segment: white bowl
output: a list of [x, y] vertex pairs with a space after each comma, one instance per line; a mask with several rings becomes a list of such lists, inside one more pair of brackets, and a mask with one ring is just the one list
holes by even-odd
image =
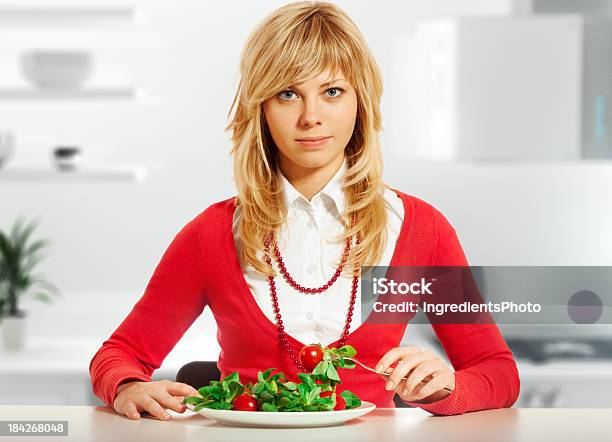
[[82, 86], [85, 81], [90, 77], [93, 69], [93, 57], [91, 53], [87, 51], [34, 50], [23, 53], [20, 57], [20, 62], [21, 70], [24, 76], [37, 87], [43, 89], [76, 89]]

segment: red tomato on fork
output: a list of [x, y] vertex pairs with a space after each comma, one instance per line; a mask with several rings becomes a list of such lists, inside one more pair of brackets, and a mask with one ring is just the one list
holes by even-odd
[[[337, 392], [336, 393], [336, 404], [333, 410], [335, 411], [340, 410], [345, 410], [346, 408], [346, 403], [343, 397]], [[320, 393], [319, 397], [328, 397], [332, 396], [333, 392], [329, 391], [327, 391]]]
[[241, 411], [258, 411], [258, 406], [257, 401], [254, 397], [249, 394], [244, 393], [234, 398], [232, 404], [234, 410]]
[[303, 347], [300, 352], [299, 357], [302, 364], [307, 371], [311, 372], [316, 366], [323, 358], [323, 351], [319, 345], [315, 344], [311, 344]]

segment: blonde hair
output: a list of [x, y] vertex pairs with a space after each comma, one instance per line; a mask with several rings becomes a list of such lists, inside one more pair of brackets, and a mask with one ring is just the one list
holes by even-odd
[[358, 106], [354, 132], [345, 149], [347, 169], [342, 178], [345, 206], [342, 216], [347, 229], [342, 236], [343, 243], [352, 236], [360, 239], [360, 245], [352, 244], [350, 255], [344, 269], [348, 276], [353, 276], [354, 265], [377, 265], [387, 241], [387, 217], [384, 200], [383, 165], [379, 134], [382, 129], [380, 103], [383, 90], [382, 76], [375, 60], [358, 28], [345, 12], [331, 3], [303, 1], [288, 4], [274, 11], [263, 20], [249, 36], [242, 51], [240, 63], [240, 81], [228, 117], [235, 111], [226, 130], [231, 130], [234, 177], [237, 188], [236, 209], [242, 209], [238, 230], [243, 246], [240, 250], [240, 260], [268, 276], [276, 276], [276, 272], [256, 255], [272, 232], [276, 238], [279, 229], [286, 220], [287, 210], [284, 203], [281, 180], [277, 174], [278, 153], [264, 118], [262, 103], [292, 85], [306, 81], [329, 69], [334, 76], [341, 69], [356, 91]]

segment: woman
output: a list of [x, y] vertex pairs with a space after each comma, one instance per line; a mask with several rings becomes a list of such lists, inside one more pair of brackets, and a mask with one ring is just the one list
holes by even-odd
[[359, 369], [342, 371], [342, 387], [379, 406], [394, 407], [394, 393], [408, 404], [440, 415], [511, 406], [518, 396], [519, 378], [513, 357], [495, 324], [432, 325], [455, 370], [431, 351], [413, 346], [399, 346], [407, 325], [360, 323], [358, 290], [361, 265], [468, 265], [453, 228], [438, 210], [421, 200], [382, 183], [382, 159], [378, 136], [381, 129], [380, 100], [383, 88], [379, 69], [357, 27], [343, 11], [329, 3], [299, 2], [275, 10], [250, 34], [241, 58], [241, 79], [230, 113], [236, 110], [228, 127], [232, 132], [234, 173], [238, 196], [214, 203], [184, 226], [168, 247], [137, 305], [91, 360], [90, 370], [94, 392], [118, 413], [137, 419], [143, 410], [161, 419], [170, 418], [164, 407], [183, 412], [182, 396], [196, 394], [194, 387], [170, 381], [151, 382], [151, 374], [207, 305], [213, 312], [219, 329], [218, 338], [222, 350], [217, 363], [223, 377], [236, 370], [244, 382], [254, 382], [258, 371], [275, 366], [293, 380], [303, 368], [297, 355], [305, 343], [318, 342], [328, 346], [354, 345], [362, 362], [392, 374], [388, 377]]

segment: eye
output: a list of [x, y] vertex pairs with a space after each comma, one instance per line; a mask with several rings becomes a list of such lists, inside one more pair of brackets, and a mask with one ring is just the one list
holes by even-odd
[[334, 87], [332, 88], [328, 88], [326, 92], [332, 91], [336, 91], [340, 92], [333, 95], [332, 98], [336, 98], [341, 96], [344, 91], [342, 88]]
[[279, 96], [284, 99], [283, 94], [287, 93], [292, 94], [296, 94], [293, 91], [289, 90], [284, 90], [279, 93]]

